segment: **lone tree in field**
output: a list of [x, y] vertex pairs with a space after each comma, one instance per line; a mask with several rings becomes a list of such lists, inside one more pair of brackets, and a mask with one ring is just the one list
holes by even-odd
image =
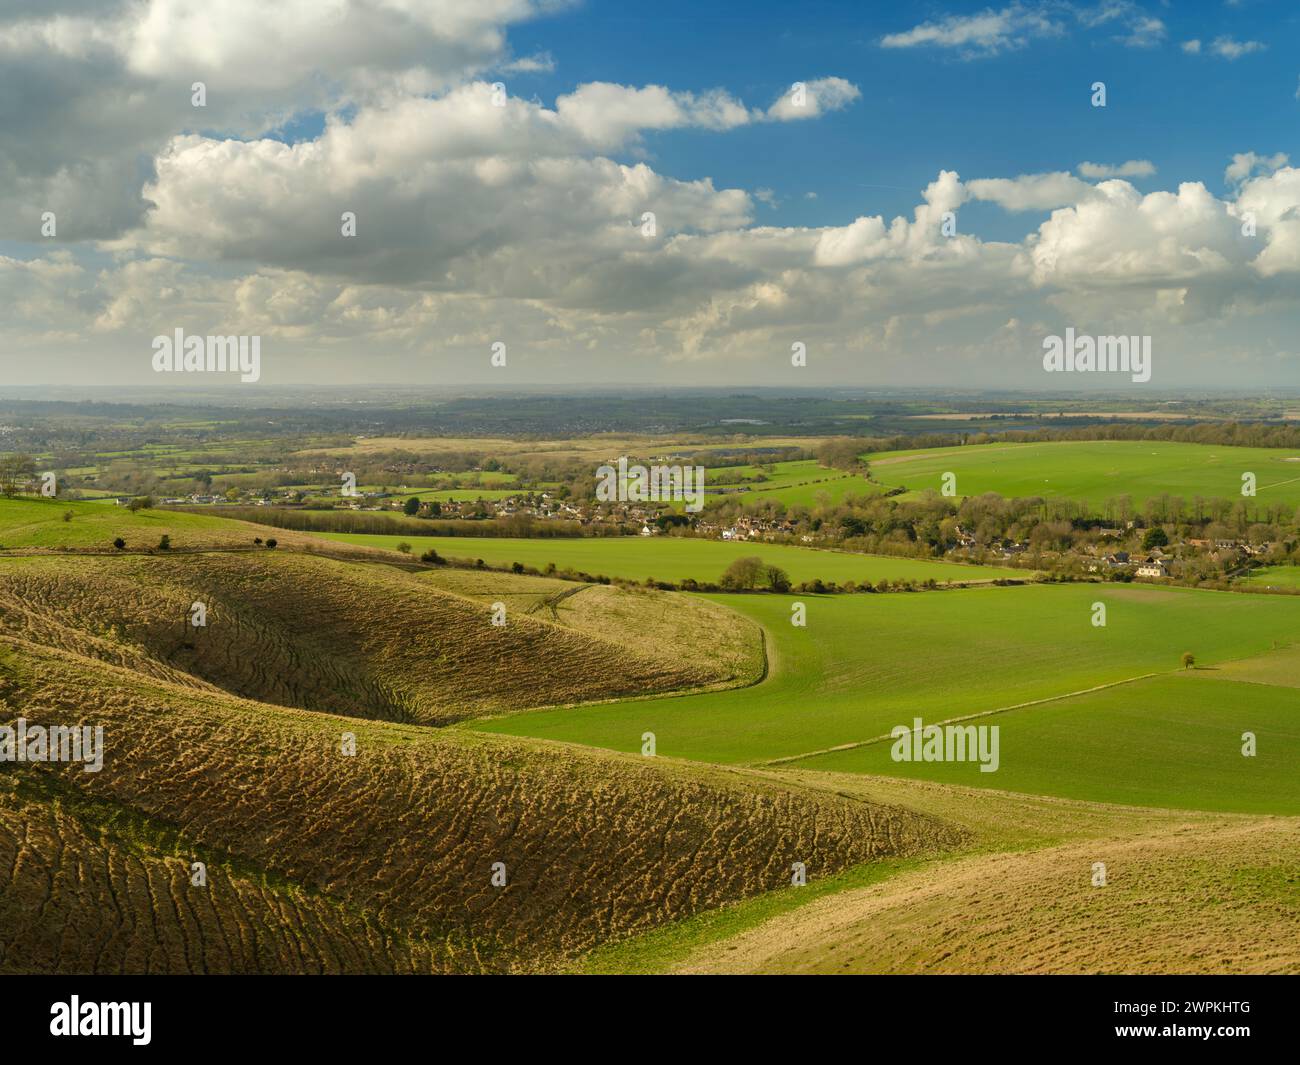
[[135, 497], [130, 500], [127, 505], [127, 510], [133, 513], [141, 510], [154, 508], [154, 500], [152, 496], [145, 495]]
[[766, 568], [761, 558], [754, 556], [737, 559], [724, 571], [720, 583], [723, 588], [729, 590], [751, 590], [764, 581]]
[[1195, 664], [1195, 656], [1190, 652], [1184, 652], [1181, 657], [1181, 661], [1184, 669], [1191, 669]]

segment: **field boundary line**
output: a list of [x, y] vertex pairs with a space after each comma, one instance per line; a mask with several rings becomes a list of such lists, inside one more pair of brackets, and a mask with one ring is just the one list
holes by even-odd
[[[1137, 682], [1143, 680], [1166, 675], [1169, 671], [1154, 672], [1110, 682], [1085, 689], [1069, 692], [964, 715], [932, 723], [941, 726], [996, 715], [1032, 706], [1045, 704]], [[892, 732], [865, 740], [851, 742], [797, 755], [746, 764], [754, 768], [765, 768], [807, 759], [827, 754], [850, 750], [895, 739]]]

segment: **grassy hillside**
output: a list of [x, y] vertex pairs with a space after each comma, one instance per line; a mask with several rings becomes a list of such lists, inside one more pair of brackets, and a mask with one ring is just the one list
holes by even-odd
[[[709, 911], [597, 949], [578, 963], [581, 972], [664, 972], [1295, 972], [1300, 965], [1287, 924], [1294, 909], [1297, 878], [1293, 854], [1300, 819], [1259, 818], [1139, 808], [1014, 794], [908, 779], [782, 769], [760, 771], [776, 779], [916, 810], [964, 829], [965, 841], [940, 856], [886, 861], [811, 880], [800, 892], [769, 893]], [[1091, 883], [1093, 861], [1107, 862], [1108, 887], [1100, 890]], [[1229, 898], [1232, 916], [1219, 919]]]
[[1150, 497], [1165, 494], [1180, 496], [1190, 504], [1195, 497], [1241, 499], [1242, 473], [1253, 472], [1257, 478], [1257, 499], [1264, 503], [1300, 504], [1300, 453], [1282, 449], [1227, 447], [1159, 441], [1067, 441], [1024, 444], [995, 443], [962, 447], [868, 454], [872, 479], [890, 487], [904, 485], [912, 491], [939, 490], [944, 472], [956, 473], [956, 493], [963, 497], [992, 491], [1005, 496], [1059, 497], [1086, 500], [1100, 507], [1108, 499], [1128, 494], [1138, 508]]
[[1294, 565], [1263, 566], [1252, 571], [1242, 579], [1242, 583], [1261, 586], [1288, 589], [1300, 589], [1300, 566]]
[[[838, 894], [689, 953], [675, 971], [693, 973], [1168, 973], [1300, 973], [1294, 914], [1300, 898], [1294, 855], [1300, 842], [1300, 822], [1293, 819], [1193, 824], [1117, 840], [1091, 840], [1042, 849], [932, 863], [872, 886]], [[1107, 886], [1094, 887], [1090, 876], [1097, 861], [1106, 864]]]
[[[735, 615], [707, 604], [676, 600], [676, 609], [656, 611], [656, 594], [603, 589], [600, 600], [610, 608], [606, 622], [581, 626], [563, 626], [541, 613], [506, 608], [504, 626], [494, 626], [489, 603], [442, 591], [421, 573], [280, 551], [187, 555], [0, 558], [0, 630], [178, 682], [197, 680], [234, 694], [276, 703], [361, 717], [441, 723], [504, 710], [755, 680], [762, 670], [758, 632]], [[706, 632], [720, 652], [712, 658], [672, 653], [678, 643], [694, 646]], [[186, 621], [194, 602], [206, 604], [207, 626], [195, 628]], [[497, 592], [504, 594], [518, 578], [497, 574]], [[637, 624], [641, 612], [660, 618], [656, 626]], [[542, 661], [546, 670], [536, 672], [524, 667]], [[564, 591], [582, 591], [570, 582]]]
[[[806, 597], [807, 627], [790, 625], [792, 597], [717, 596], [764, 627], [769, 637], [770, 677], [756, 688], [663, 700], [630, 701], [560, 712], [543, 711], [475, 723], [485, 730], [635, 750], [643, 730], [655, 731], [661, 753], [724, 763], [752, 763], [797, 756], [883, 736], [918, 717], [930, 724], [1179, 669], [1181, 652], [1192, 650], [1201, 666], [1215, 666], [1300, 641], [1300, 603], [1289, 597], [1259, 597], [1200, 591], [1107, 586], [1049, 585], [974, 589], [910, 596]], [[1095, 799], [1212, 809], [1295, 810], [1285, 760], [1295, 748], [1284, 699], [1253, 703], [1246, 696], [1228, 702], [1220, 685], [1173, 679], [1081, 696], [1078, 704], [1044, 703], [993, 719], [1006, 730], [1000, 771], [983, 775], [970, 763], [894, 768], [885, 745], [826, 755], [809, 766], [865, 772], [920, 772], [938, 779]], [[1272, 755], [1240, 765], [1239, 744], [1222, 746], [1249, 727], [1277, 742]], [[1092, 603], [1107, 604], [1107, 627], [1092, 627]]]
[[[9, 971], [208, 971], [424, 970], [474, 972], [545, 968], [604, 942], [787, 884], [794, 860], [826, 876], [862, 862], [930, 852], [960, 843], [963, 833], [927, 816], [828, 792], [704, 767], [294, 710], [176, 685], [6, 636], [0, 641], [0, 691], [4, 715], [43, 724], [84, 722], [104, 725], [108, 750], [102, 772], [24, 764], [6, 768], [0, 798], [0, 939], [0, 968]], [[193, 859], [208, 863], [209, 888], [191, 888], [177, 873]], [[64, 924], [42, 919], [51, 904], [86, 935], [65, 943]], [[265, 942], [251, 942], [278, 909], [284, 931]], [[343, 732], [356, 735], [356, 755], [339, 752]], [[493, 864], [504, 863], [507, 884], [492, 886]], [[174, 907], [155, 904], [165, 896], [185, 899]], [[110, 894], [119, 912], [101, 909]]]
[[581, 584], [557, 579], [452, 568], [439, 568], [422, 572], [421, 579], [432, 586], [488, 604], [503, 602], [510, 616], [522, 616], [548, 622], [624, 645], [632, 655], [650, 654], [658, 663], [677, 663], [708, 683], [719, 686], [758, 682], [764, 674], [767, 666], [761, 630], [727, 607], [700, 597], [686, 597], [645, 589]]
[[[266, 530], [208, 515], [155, 510], [131, 511], [109, 503], [19, 497], [11, 499], [0, 498], [0, 549], [34, 549], [92, 548], [111, 550], [115, 538], [122, 537], [130, 550], [156, 548], [163, 534], [168, 534], [174, 547], [232, 545], [252, 545], [253, 537], [269, 535]], [[270, 532], [284, 541], [292, 537]]]
[[[850, 495], [867, 497], [878, 494], [882, 490], [861, 476], [826, 467], [814, 460], [793, 460], [773, 463], [770, 472], [753, 465], [718, 467], [705, 467], [706, 490], [710, 499], [722, 494], [729, 496], [739, 494], [748, 502], [774, 500], [789, 505], [814, 506], [824, 501], [833, 505], [841, 502]], [[676, 505], [673, 509], [682, 510], [684, 505]], [[733, 484], [730, 478], [741, 478]]]
[[[370, 913], [345, 906], [252, 863], [217, 854], [176, 831], [167, 822], [146, 818], [123, 805], [86, 799], [42, 775], [0, 775], [0, 928], [0, 973], [128, 974], [151, 973], [432, 973], [442, 969], [441, 951], [385, 927]], [[206, 861], [213, 872], [205, 889], [190, 885], [192, 861]]]
[[688, 578], [703, 582], [717, 582], [730, 564], [740, 557], [755, 556], [784, 569], [796, 583], [820, 579], [837, 583], [900, 580], [968, 581], [1027, 576], [1027, 571], [943, 562], [858, 554], [783, 545], [668, 537], [564, 538], [535, 539], [483, 538], [419, 538], [376, 535], [319, 533], [319, 537], [337, 542], [393, 550], [400, 542], [431, 546], [449, 559], [480, 559], [497, 566], [518, 563], [540, 569], [553, 562], [562, 569], [637, 581], [649, 578], [676, 583]]

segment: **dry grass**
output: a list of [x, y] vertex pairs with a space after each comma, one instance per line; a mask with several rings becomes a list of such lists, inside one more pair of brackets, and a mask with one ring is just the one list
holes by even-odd
[[[875, 886], [830, 897], [697, 953], [681, 969], [687, 972], [842, 973], [1300, 973], [1300, 820], [1279, 818], [1189, 819], [1154, 833], [933, 863]], [[1095, 862], [1106, 863], [1107, 886], [1094, 887], [1091, 879]]]
[[[141, 674], [190, 686], [213, 687], [260, 701], [362, 717], [437, 724], [534, 707], [734, 683], [755, 678], [759, 670], [760, 640], [755, 626], [708, 603], [601, 588], [581, 593], [592, 606], [565, 607], [565, 624], [551, 623], [547, 610], [507, 609], [507, 625], [492, 626], [488, 599], [518, 600], [515, 583], [527, 588], [526, 579], [491, 574], [496, 593], [477, 600], [440, 590], [425, 572], [276, 551], [271, 553], [0, 559], [0, 631], [138, 670]], [[207, 626], [195, 629], [186, 620], [193, 602], [207, 604]], [[699, 639], [713, 631], [720, 655], [702, 655]]]
[[[0, 639], [0, 714], [46, 723], [103, 723], [109, 750], [103, 772], [88, 774], [75, 767], [12, 767], [5, 772], [77, 798], [33, 810], [29, 802], [5, 800], [9, 861], [0, 860], [0, 909], [11, 932], [2, 964], [15, 971], [135, 971], [146, 957], [157, 970], [314, 971], [326, 962], [350, 970], [509, 971], [548, 968], [601, 943], [787, 884], [791, 862], [804, 861], [815, 876], [879, 858], [933, 852], [960, 843], [963, 833], [925, 815], [741, 773], [542, 743], [335, 717], [232, 698], [8, 637]], [[173, 901], [179, 885], [169, 855], [210, 855], [213, 902]], [[39, 928], [56, 894], [70, 929], [83, 929], [95, 942], [55, 945]], [[274, 944], [254, 940], [277, 911], [284, 933]], [[359, 753], [348, 758], [337, 751], [343, 730], [356, 733]], [[494, 889], [489, 879], [493, 862], [505, 862], [510, 884]]]
[[761, 629], [731, 610], [706, 599], [639, 588], [576, 584], [567, 580], [519, 575], [503, 581], [501, 574], [470, 570], [441, 569], [423, 574], [425, 580], [439, 588], [486, 603], [505, 602], [509, 613], [551, 622], [597, 638], [612, 641], [662, 662], [678, 661], [704, 680], [700, 687], [727, 686], [758, 681], [766, 669]]
[[[217, 973], [279, 972], [322, 973], [423, 973], [440, 971], [446, 960], [434, 947], [393, 935], [371, 916], [350, 911], [321, 894], [306, 892], [278, 878], [155, 831], [167, 844], [151, 846], [123, 838], [120, 830], [69, 812], [66, 797], [38, 782], [24, 787], [11, 777], [0, 777], [0, 866], [8, 875], [0, 874], [0, 973]], [[205, 860], [210, 870], [206, 888], [191, 885], [190, 863]], [[133, 820], [114, 809], [115, 820]]]

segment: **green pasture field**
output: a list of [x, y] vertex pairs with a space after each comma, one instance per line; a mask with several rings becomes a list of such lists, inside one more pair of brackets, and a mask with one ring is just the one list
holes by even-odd
[[1005, 497], [1057, 497], [1084, 500], [1100, 507], [1109, 499], [1129, 494], [1137, 508], [1147, 499], [1164, 494], [1181, 497], [1190, 505], [1195, 497], [1240, 500], [1243, 472], [1256, 474], [1257, 502], [1300, 505], [1300, 452], [1283, 449], [1228, 447], [1160, 441], [1068, 441], [1024, 444], [994, 444], [868, 454], [872, 479], [890, 487], [905, 485], [910, 491], [940, 490], [944, 472], [956, 474], [956, 493], [964, 497], [993, 491]]
[[[225, 519], [200, 514], [158, 510], [144, 510], [132, 513], [125, 508], [101, 501], [76, 501], [20, 497], [0, 500], [0, 546], [6, 549], [76, 547], [111, 548], [113, 540], [120, 536], [133, 548], [155, 547], [163, 533], [176, 537], [198, 537], [210, 532], [234, 538], [240, 527]], [[69, 511], [73, 515], [69, 521], [62, 520]]]
[[409, 542], [418, 552], [432, 546], [444, 558], [482, 560], [496, 566], [518, 563], [543, 570], [551, 561], [559, 568], [636, 581], [652, 578], [676, 583], [688, 578], [717, 583], [725, 569], [738, 558], [756, 556], [785, 570], [795, 583], [819, 579], [836, 583], [893, 580], [973, 581], [999, 578], [1030, 579], [1033, 571], [821, 550], [794, 546], [672, 537], [502, 538], [478, 537], [436, 537], [331, 533], [312, 533], [324, 538], [393, 550], [400, 542]]
[[[926, 724], [1063, 696], [1152, 674], [1179, 673], [1182, 652], [1192, 651], [1200, 668], [1251, 656], [1300, 640], [1300, 603], [1293, 599], [1178, 589], [1067, 585], [1031, 585], [868, 596], [712, 596], [756, 621], [765, 630], [771, 673], [753, 688], [524, 713], [475, 724], [474, 728], [639, 752], [644, 732], [655, 732], [658, 755], [726, 763], [762, 763], [875, 739], [920, 716]], [[1041, 744], [1010, 748], [998, 773], [980, 774], [973, 765], [938, 766], [966, 784], [1126, 802], [1143, 787], [1144, 801], [1231, 810], [1234, 802], [1273, 803], [1277, 796], [1273, 782], [1233, 798], [1213, 791], [1217, 762], [1222, 728], [1236, 728], [1250, 689], [1260, 685], [1184, 684], [1181, 704], [1162, 686], [1144, 700], [1142, 684], [1124, 684], [1080, 699], [1101, 709], [1093, 718], [1080, 711], [1073, 719], [1084, 731], [1073, 750], [1085, 752], [1098, 743], [1126, 744], [1125, 723], [1153, 721], [1131, 729], [1133, 756], [1102, 766], [1080, 752], [1077, 772], [1068, 771], [1074, 757], [1063, 733], [1046, 730]], [[896, 772], [893, 761], [862, 748], [798, 761], [802, 767], [859, 772]], [[1273, 699], [1256, 720], [1256, 728], [1289, 744], [1300, 735], [1300, 708], [1287, 723], [1282, 699]], [[1193, 751], [1169, 736], [1164, 747], [1143, 746], [1160, 719], [1176, 733], [1201, 707], [1213, 730], [1192, 733]], [[1044, 702], [985, 721], [1037, 720], [1063, 704]], [[807, 627], [791, 625], [791, 607], [798, 600], [807, 606]], [[1093, 602], [1107, 604], [1107, 626], [1093, 627]], [[1063, 767], [1058, 785], [1052, 782], [1058, 760]], [[1140, 764], [1142, 781], [1130, 779]]]
[[1241, 583], [1270, 587], [1291, 588], [1300, 588], [1300, 565], [1278, 565], [1276, 566], [1266, 566], [1252, 571], [1241, 579]]
[[[889, 741], [796, 762], [800, 769], [895, 775], [1036, 794], [1137, 805], [1243, 813], [1300, 814], [1300, 703], [1293, 688], [1215, 678], [1215, 671], [1195, 669], [998, 715], [968, 723], [999, 726], [999, 769], [984, 774], [974, 762], [894, 762]], [[1244, 757], [1242, 735], [1249, 730], [1256, 736], [1256, 755]]]
[[811, 508], [822, 505], [837, 506], [849, 496], [867, 497], [881, 494], [881, 489], [869, 483], [862, 477], [845, 474], [838, 476], [831, 475], [829, 479], [817, 480], [774, 488], [760, 487], [744, 494], [747, 502], [759, 502], [770, 499], [777, 500], [789, 506], [799, 506]]

